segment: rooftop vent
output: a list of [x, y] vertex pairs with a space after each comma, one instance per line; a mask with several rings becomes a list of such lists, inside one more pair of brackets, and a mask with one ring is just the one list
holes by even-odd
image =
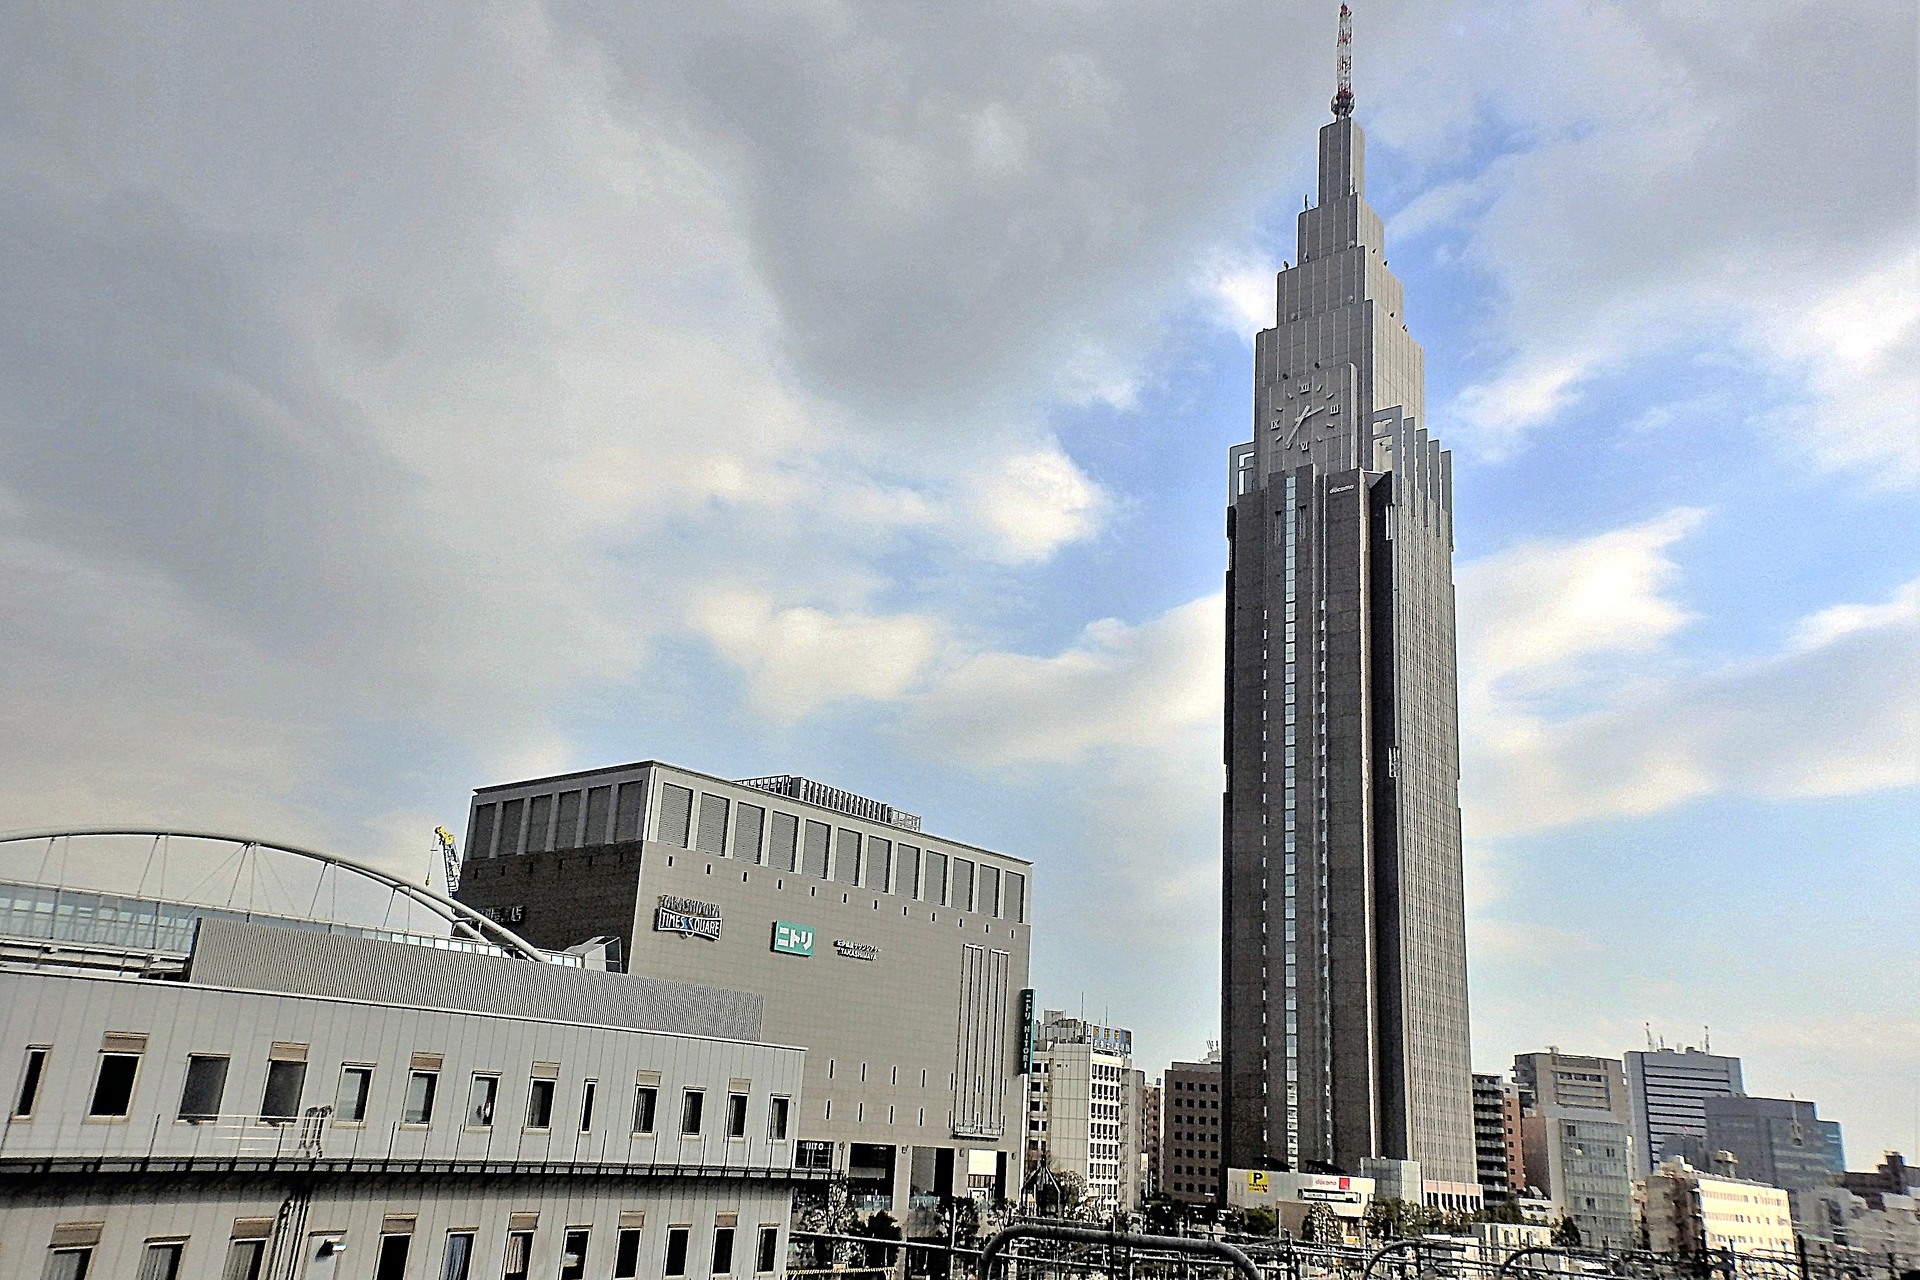
[[917, 832], [921, 830], [921, 816], [898, 810], [883, 802], [864, 797], [796, 775], [775, 775], [764, 777], [738, 780], [739, 784], [853, 816]]

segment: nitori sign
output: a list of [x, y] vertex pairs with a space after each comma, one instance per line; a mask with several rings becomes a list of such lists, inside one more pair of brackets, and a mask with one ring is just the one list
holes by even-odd
[[813, 955], [814, 930], [811, 926], [792, 922], [776, 921], [773, 926], [772, 950], [777, 953], [807, 957]]
[[672, 895], [660, 895], [654, 925], [656, 931], [679, 933], [688, 936], [718, 941], [722, 930], [721, 908], [715, 904], [682, 898]]

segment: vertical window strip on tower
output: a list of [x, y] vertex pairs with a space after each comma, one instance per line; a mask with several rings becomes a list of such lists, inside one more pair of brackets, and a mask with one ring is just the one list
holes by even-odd
[[1297, 591], [1296, 572], [1298, 516], [1297, 478], [1292, 474], [1285, 477], [1283, 515], [1283, 669], [1284, 679], [1282, 740], [1283, 794], [1283, 941], [1286, 1151], [1289, 1163], [1298, 1166], [1300, 1149], [1297, 1002], [1297, 891], [1296, 836]]

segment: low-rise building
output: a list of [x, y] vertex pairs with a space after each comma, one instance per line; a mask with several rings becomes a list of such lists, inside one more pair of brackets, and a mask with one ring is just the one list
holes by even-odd
[[1819, 1252], [1849, 1251], [1868, 1255], [1876, 1266], [1891, 1257], [1904, 1270], [1920, 1267], [1920, 1201], [1911, 1196], [1882, 1192], [1876, 1205], [1842, 1186], [1830, 1185], [1790, 1192], [1796, 1230]]
[[1792, 1258], [1795, 1246], [1793, 1221], [1787, 1191], [1748, 1180], [1713, 1176], [1678, 1161], [1667, 1161], [1652, 1172], [1645, 1184], [1645, 1215], [1649, 1247], [1660, 1254], [1698, 1255], [1712, 1249]]

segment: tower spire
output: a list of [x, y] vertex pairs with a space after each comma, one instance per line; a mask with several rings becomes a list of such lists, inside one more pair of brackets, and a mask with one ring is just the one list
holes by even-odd
[[1352, 28], [1350, 8], [1344, 3], [1340, 6], [1337, 43], [1337, 88], [1331, 104], [1333, 114], [1338, 118], [1344, 118], [1351, 115], [1353, 109], [1351, 41]]

